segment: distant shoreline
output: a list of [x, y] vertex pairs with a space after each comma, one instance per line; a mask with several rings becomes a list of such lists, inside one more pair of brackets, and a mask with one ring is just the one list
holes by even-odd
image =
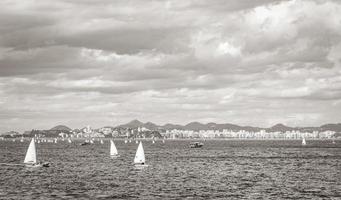
[[[262, 138], [264, 139], [258, 138], [175, 138], [177, 139], [170, 138], [166, 138], [165, 141], [212, 141], [216, 140], [227, 141], [243, 141], [241, 140], [250, 141], [300, 141], [303, 139], [299, 138], [292, 139], [284, 138]], [[95, 141], [106, 140], [104, 141], [110, 140], [123, 141], [127, 139], [123, 138], [103, 138], [97, 137], [89, 138], [83, 137], [85, 138], [71, 138], [71, 140], [76, 141], [81, 141], [85, 140], [94, 139]], [[341, 138], [306, 138], [306, 140], [310, 140], [319, 141], [317, 140], [326, 141], [341, 141]], [[11, 141], [15, 139], [16, 141], [20, 141], [20, 138], [4, 138], [3, 142], [4, 141]], [[153, 141], [153, 139], [151, 138], [139, 138], [136, 140], [141, 141]], [[47, 139], [47, 140], [51, 139], [55, 139], [55, 137], [45, 137], [39, 139]], [[164, 140], [161, 138], [157, 138], [159, 139], [155, 139], [155, 141], [160, 141]], [[24, 140], [28, 141], [31, 137], [25, 137]], [[127, 140], [135, 141], [135, 139], [134, 138], [130, 138]], [[58, 137], [58, 141], [62, 141], [62, 138]], [[66, 141], [70, 138], [64, 138], [64, 141]]]

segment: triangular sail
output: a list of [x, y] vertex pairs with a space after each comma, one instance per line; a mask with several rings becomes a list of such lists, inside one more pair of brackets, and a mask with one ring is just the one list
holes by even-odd
[[306, 141], [304, 137], [302, 140], [302, 145], [306, 145]]
[[25, 158], [24, 163], [31, 164], [35, 164], [37, 163], [36, 154], [36, 150], [34, 138], [33, 137], [28, 148]]
[[140, 142], [138, 147], [137, 150], [134, 160], [134, 163], [137, 164], [144, 164], [145, 162], [145, 158], [144, 151], [143, 147], [142, 142]]
[[111, 156], [115, 156], [118, 155], [118, 152], [116, 147], [113, 141], [111, 139], [110, 142], [111, 143], [110, 150], [110, 154]]

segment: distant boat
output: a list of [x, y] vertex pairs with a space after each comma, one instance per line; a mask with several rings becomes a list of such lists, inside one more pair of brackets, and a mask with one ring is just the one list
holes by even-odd
[[304, 137], [302, 140], [302, 144], [303, 146], [306, 145], [306, 141]]
[[24, 142], [24, 138], [22, 136], [20, 142]]
[[136, 140], [135, 143], [138, 144], [138, 140]]
[[104, 144], [103, 140], [101, 138], [100, 143], [103, 144]]
[[68, 142], [71, 143], [72, 143], [72, 141], [69, 137]]
[[129, 141], [130, 144], [132, 142], [130, 138]]
[[195, 143], [191, 143], [190, 146], [192, 148], [199, 148], [203, 147], [204, 144], [200, 142], [193, 142]]
[[111, 139], [110, 141], [110, 145], [111, 143], [110, 148], [110, 156], [115, 157], [119, 156], [118, 155], [118, 152], [116, 147], [113, 141]]
[[129, 141], [126, 140], [123, 142], [127, 143]]
[[134, 160], [134, 164], [140, 166], [146, 165], [145, 164], [145, 156], [143, 147], [142, 142], [140, 142], [138, 147], [136, 153]]
[[37, 161], [37, 157], [36, 152], [35, 141], [33, 137], [30, 143], [25, 157], [24, 164], [28, 167], [49, 167], [49, 163], [38, 163]]

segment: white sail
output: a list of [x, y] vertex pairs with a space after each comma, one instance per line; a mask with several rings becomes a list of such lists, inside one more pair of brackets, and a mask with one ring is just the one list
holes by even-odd
[[117, 156], [118, 154], [117, 148], [116, 147], [113, 141], [111, 139], [110, 141], [111, 144], [110, 149], [110, 156]]
[[306, 141], [304, 137], [302, 140], [302, 145], [306, 145]]
[[143, 147], [142, 142], [140, 142], [138, 147], [136, 153], [134, 160], [134, 163], [137, 164], [145, 164], [145, 158], [144, 151]]
[[34, 138], [33, 137], [28, 148], [25, 158], [24, 163], [29, 164], [35, 164], [37, 163], [36, 154], [36, 150]]

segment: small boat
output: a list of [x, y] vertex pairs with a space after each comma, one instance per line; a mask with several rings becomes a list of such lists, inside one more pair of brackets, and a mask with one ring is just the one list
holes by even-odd
[[303, 146], [306, 145], [306, 141], [304, 137], [303, 136], [302, 143]]
[[90, 142], [86, 140], [85, 142], [84, 140], [84, 142], [79, 145], [81, 146], [90, 145]]
[[203, 147], [204, 144], [200, 142], [194, 142], [190, 144], [190, 147], [193, 148], [199, 148]]
[[138, 147], [136, 153], [134, 160], [134, 162], [135, 166], [139, 167], [148, 166], [146, 165], [145, 164], [145, 156], [143, 147], [142, 142], [140, 142]]
[[155, 140], [152, 140], [152, 143], [155, 144]]
[[30, 167], [49, 167], [49, 163], [47, 162], [42, 163], [37, 161], [36, 151], [35, 142], [34, 138], [33, 137], [28, 148], [25, 158], [24, 162], [25, 166]]
[[119, 156], [118, 153], [117, 149], [113, 141], [114, 140], [110, 140], [110, 145], [111, 143], [110, 148], [110, 156], [113, 157], [118, 157]]
[[72, 143], [72, 141], [69, 137], [68, 142], [71, 143]]
[[135, 140], [135, 143], [138, 144], [138, 140]]
[[104, 144], [103, 140], [100, 140], [100, 144]]

